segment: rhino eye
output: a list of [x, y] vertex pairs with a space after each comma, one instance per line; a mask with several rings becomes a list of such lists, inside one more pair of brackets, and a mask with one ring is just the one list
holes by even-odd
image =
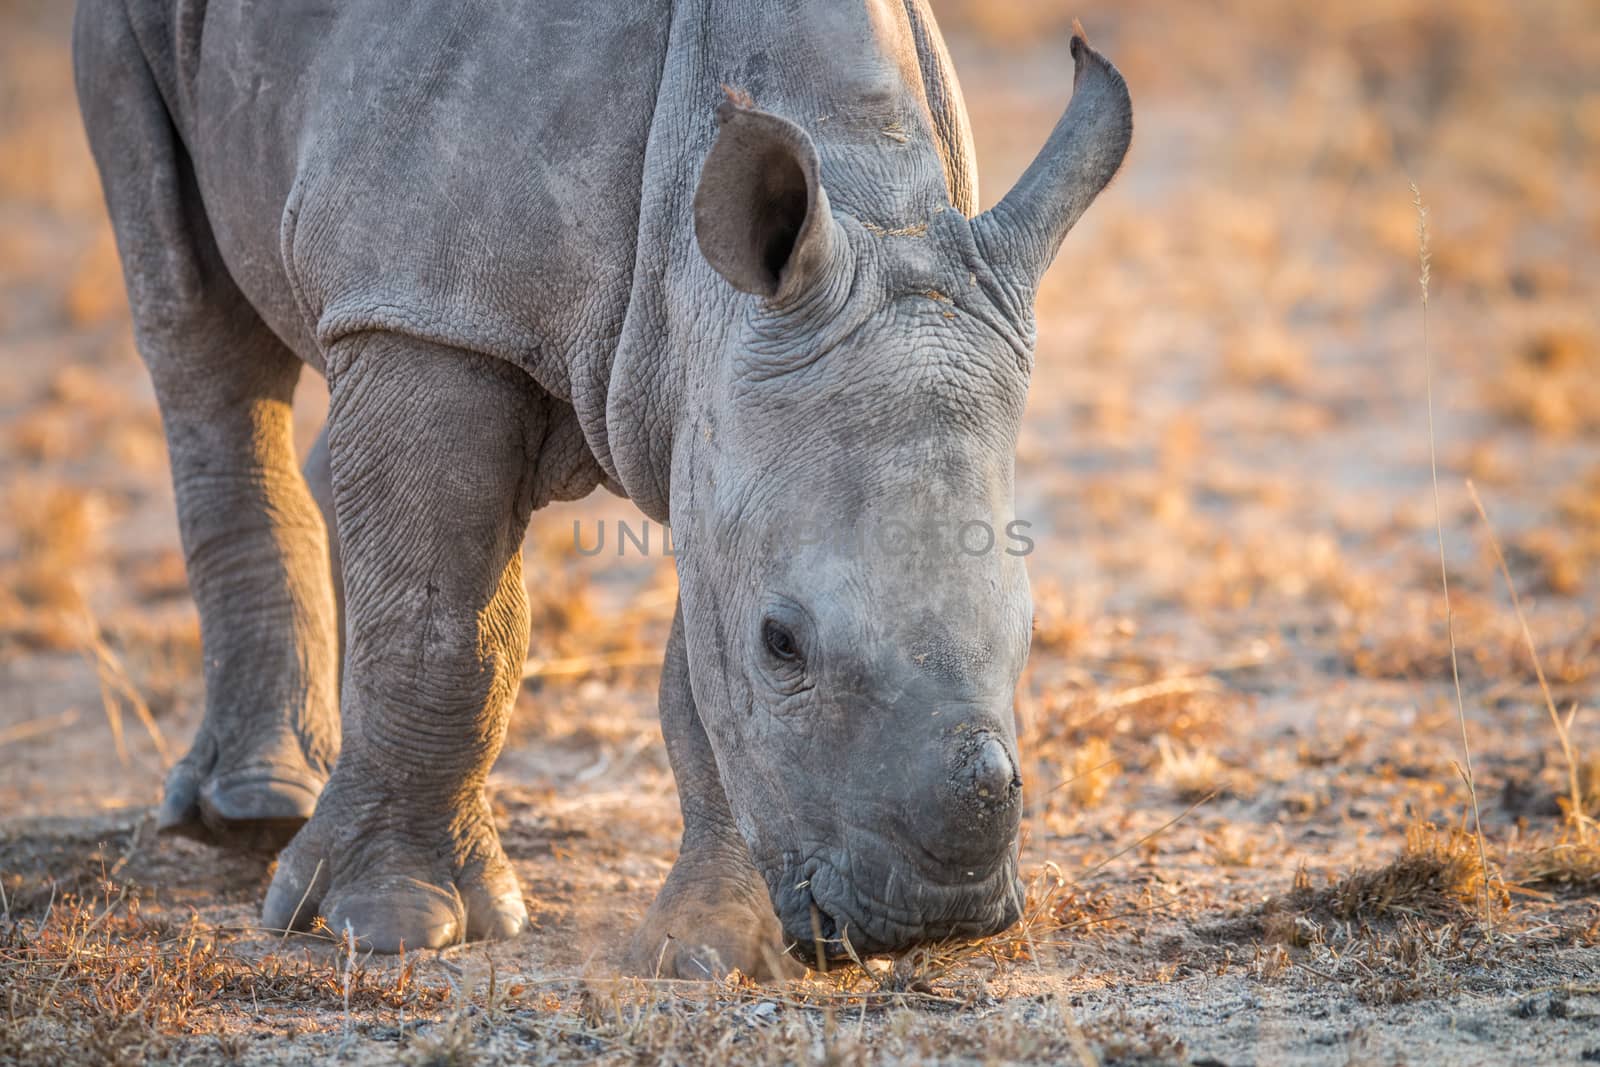
[[770, 618], [764, 621], [762, 627], [762, 639], [766, 649], [773, 656], [781, 661], [790, 662], [798, 659], [800, 655], [798, 644], [792, 632], [782, 624]]

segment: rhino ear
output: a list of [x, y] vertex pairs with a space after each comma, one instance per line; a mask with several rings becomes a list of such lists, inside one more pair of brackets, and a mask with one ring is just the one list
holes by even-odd
[[717, 111], [720, 126], [717, 139], [705, 162], [694, 201], [695, 232], [701, 252], [713, 268], [738, 290], [778, 300], [802, 290], [807, 282], [825, 269], [839, 236], [820, 179], [820, 164], [814, 144], [804, 130], [784, 118], [756, 109], [747, 98], [731, 92]]
[[1071, 50], [1076, 65], [1072, 100], [1037, 157], [999, 203], [972, 221], [976, 240], [992, 267], [1031, 292], [1053, 259], [1067, 233], [1119, 169], [1132, 137], [1132, 107], [1125, 81], [1113, 65], [1090, 47], [1080, 25], [1075, 22]]

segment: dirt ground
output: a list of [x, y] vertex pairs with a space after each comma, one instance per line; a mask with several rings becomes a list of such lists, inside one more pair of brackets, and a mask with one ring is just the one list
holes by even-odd
[[[1070, 237], [1040, 296], [1038, 362], [1018, 463], [1018, 515], [1033, 523], [1036, 641], [1017, 701], [1027, 791], [1023, 851], [1029, 918], [1009, 935], [776, 985], [679, 986], [618, 980], [615, 955], [670, 867], [680, 824], [654, 711], [654, 685], [675, 589], [670, 559], [576, 554], [572, 524], [638, 520], [630, 505], [605, 495], [536, 515], [527, 546], [534, 629], [528, 680], [490, 791], [535, 924], [512, 942], [389, 959], [349, 954], [327, 937], [283, 939], [255, 927], [271, 861], [155, 837], [150, 817], [166, 766], [182, 751], [201, 716], [200, 639], [183, 572], [159, 418], [133, 348], [118, 268], [71, 95], [68, 4], [10, 0], [0, 12], [0, 1063], [166, 1061], [495, 1063], [597, 1058], [611, 1062], [1559, 1063], [1600, 1062], [1600, 651], [1600, 6], [1581, 0], [1357, 0], [1336, 4], [1124, 1], [1066, 11], [1024, 0], [935, 2], [964, 80], [988, 204], [999, 198], [1042, 141], [1069, 94], [1068, 24], [1076, 13], [1132, 85], [1139, 129], [1125, 171]], [[1465, 721], [1458, 718], [1436, 534], [1413, 179], [1427, 201], [1431, 256], [1429, 307], [1440, 499]], [[1490, 516], [1550, 692], [1547, 700], [1467, 478]], [[308, 446], [326, 402], [308, 373], [296, 419]], [[1464, 733], [1483, 827], [1481, 854], [1465, 772]]]

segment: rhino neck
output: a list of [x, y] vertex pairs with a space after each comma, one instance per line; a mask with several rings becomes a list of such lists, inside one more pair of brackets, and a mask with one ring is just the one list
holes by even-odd
[[651, 518], [667, 520], [676, 442], [708, 428], [696, 425], [699, 414], [731, 373], [730, 344], [752, 297], [733, 290], [700, 256], [693, 233], [692, 205], [700, 168], [716, 136], [715, 112], [727, 86], [749, 93], [760, 107], [798, 123], [817, 144], [832, 209], [859, 218], [870, 232], [916, 236], [933, 213], [950, 204], [971, 214], [976, 189], [966, 119], [942, 43], [920, 0], [753, 2], [749, 0], [696, 0], [676, 5], [644, 163], [637, 252], [630, 303], [614, 359], [605, 369], [604, 433], [586, 419], [602, 462], [631, 499]]

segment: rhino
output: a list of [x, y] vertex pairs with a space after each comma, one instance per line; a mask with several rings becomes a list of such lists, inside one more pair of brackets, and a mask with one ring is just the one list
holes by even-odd
[[[605, 487], [673, 529], [679, 596], [660, 679], [659, 717], [684, 819], [680, 854], [629, 945], [626, 966], [660, 976], [777, 975], [796, 965], [1002, 931], [1019, 917], [1017, 843], [1022, 791], [1012, 700], [1030, 643], [1032, 607], [1021, 553], [960, 551], [880, 533], [1013, 522], [1014, 453], [1034, 356], [1036, 287], [1069, 230], [1121, 166], [1132, 132], [1124, 78], [1076, 32], [1071, 102], [1026, 172], [996, 205], [980, 214], [970, 126], [946, 46], [924, 0], [538, 0], [397, 4], [389, 0], [80, 0], [72, 36], [76, 87], [125, 274], [134, 330], [163, 418], [188, 578], [201, 620], [206, 705], [195, 740], [165, 781], [159, 829], [233, 848], [281, 850], [262, 911], [266, 928], [303, 931], [320, 919], [381, 953], [514, 936], [528, 913], [485, 797], [531, 639], [521, 548], [531, 510]], [[305, 367], [325, 376], [331, 401], [323, 434], [300, 470], [291, 436], [291, 396]]]

